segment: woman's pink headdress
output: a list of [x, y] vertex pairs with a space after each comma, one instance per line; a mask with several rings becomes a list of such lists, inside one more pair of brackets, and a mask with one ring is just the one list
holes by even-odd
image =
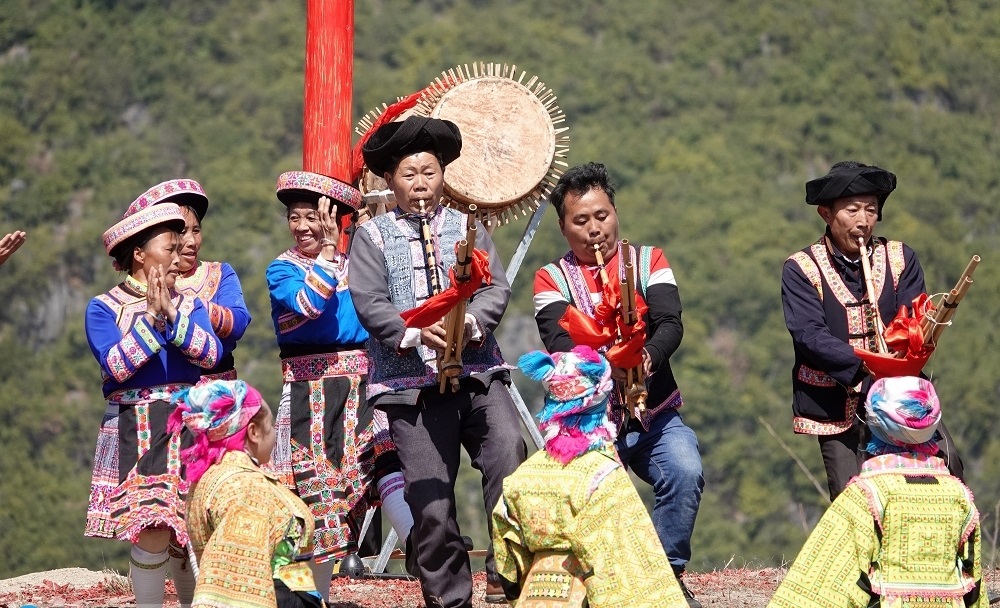
[[182, 460], [187, 464], [186, 479], [192, 483], [196, 482], [211, 465], [219, 461], [227, 451], [243, 450], [247, 426], [263, 405], [263, 399], [259, 392], [242, 380], [229, 381], [216, 380], [178, 392], [171, 400], [176, 406], [168, 421], [168, 432], [173, 433], [186, 426], [194, 436], [194, 445], [181, 453]]

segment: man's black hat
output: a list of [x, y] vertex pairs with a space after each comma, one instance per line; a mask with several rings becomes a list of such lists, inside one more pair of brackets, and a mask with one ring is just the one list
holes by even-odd
[[897, 180], [894, 174], [876, 166], [871, 166], [853, 161], [842, 161], [833, 165], [827, 175], [810, 181], [806, 183], [806, 203], [813, 205], [827, 203], [844, 196], [873, 194], [878, 196], [878, 219], [882, 220], [882, 208], [886, 200], [896, 186]]
[[380, 177], [392, 169], [393, 160], [419, 152], [432, 151], [440, 155], [443, 164], [447, 165], [459, 157], [462, 146], [461, 134], [457, 125], [451, 121], [421, 116], [410, 116], [405, 121], [383, 124], [364, 144], [362, 150], [365, 163], [371, 172]]

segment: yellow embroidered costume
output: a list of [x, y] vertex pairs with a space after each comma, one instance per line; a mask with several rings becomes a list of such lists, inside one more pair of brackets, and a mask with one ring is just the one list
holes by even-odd
[[188, 505], [186, 521], [199, 567], [198, 583], [192, 606], [276, 607], [274, 579], [279, 579], [292, 591], [310, 591], [316, 589], [307, 561], [294, 561], [297, 557], [311, 554], [313, 534], [313, 519], [307, 506], [273, 476], [262, 471], [244, 452], [227, 452], [221, 461], [209, 468], [192, 490]]
[[[589, 347], [578, 347], [569, 353], [528, 353], [518, 362], [523, 372], [546, 385], [546, 404], [539, 416], [546, 445], [503, 481], [503, 497], [493, 512], [493, 535], [497, 572], [509, 600], [517, 597], [516, 606], [580, 606], [583, 602], [581, 582], [589, 608], [636, 607], [687, 608], [687, 604], [650, 519], [613, 446], [614, 428], [607, 420], [607, 399], [612, 386], [608, 362]], [[553, 552], [564, 559], [550, 559]], [[539, 560], [548, 560], [541, 569], [538, 564]]]
[[[580, 563], [582, 571], [592, 573], [584, 579], [589, 608], [601, 608], [613, 606], [688, 607], [645, 508], [628, 475], [609, 446], [582, 454], [565, 466], [543, 451], [537, 452], [505, 479], [503, 496], [493, 513], [495, 554], [498, 574], [506, 580], [518, 580], [527, 573], [536, 554], [546, 552], [572, 553]], [[521, 595], [532, 590], [530, 582]]]
[[945, 608], [986, 607], [989, 603], [981, 582], [979, 515], [969, 489], [956, 477], [951, 476], [943, 460], [932, 455], [937, 449], [933, 436], [940, 413], [931, 383], [918, 377], [883, 378], [873, 384], [867, 403], [868, 423], [874, 437], [867, 450], [877, 455], [864, 463], [861, 474], [853, 479], [820, 520], [768, 606], [772, 608]]
[[176, 407], [167, 426], [172, 429], [183, 423], [194, 436], [194, 444], [181, 454], [186, 464], [185, 476], [192, 485], [187, 497], [185, 518], [198, 569], [192, 607], [297, 608], [318, 608], [324, 605], [316, 588], [308, 562], [312, 555], [314, 523], [308, 506], [274, 477], [260, 468], [270, 458], [276, 439], [273, 415], [259, 392], [242, 381], [214, 380], [186, 390], [175, 396]]

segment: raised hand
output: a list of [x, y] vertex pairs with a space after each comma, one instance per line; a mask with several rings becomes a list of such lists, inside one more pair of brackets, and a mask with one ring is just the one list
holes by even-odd
[[323, 232], [322, 243], [322, 250], [321, 255], [329, 261], [333, 261], [336, 253], [336, 246], [340, 236], [340, 230], [336, 215], [336, 206], [329, 198], [324, 196], [319, 199], [318, 206], [319, 223]]
[[23, 245], [26, 239], [26, 233], [22, 231], [15, 231], [4, 236], [0, 241], [0, 266]]
[[157, 285], [159, 278], [159, 266], [152, 268], [147, 274], [146, 278], [147, 282], [146, 299], [147, 304], [146, 315], [146, 321], [153, 325], [157, 320], [164, 317], [164, 313], [160, 308], [160, 300]]
[[150, 317], [147, 321], [154, 322], [158, 319], [165, 319], [172, 323], [176, 321], [177, 310], [172, 300], [172, 294], [166, 283], [165, 273], [160, 265], [151, 268], [147, 276], [147, 291], [146, 295], [147, 305], [146, 314]]

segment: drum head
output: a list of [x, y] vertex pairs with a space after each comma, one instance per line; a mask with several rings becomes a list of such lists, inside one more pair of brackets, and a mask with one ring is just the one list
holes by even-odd
[[[535, 77], [527, 78], [523, 71], [518, 78], [516, 66], [476, 63], [447, 70], [422, 90], [415, 106], [393, 119], [402, 121], [411, 114], [451, 120], [460, 127], [463, 143], [460, 157], [448, 165], [444, 175], [444, 204], [469, 213], [469, 205], [476, 205], [475, 216], [487, 226], [506, 223], [520, 214], [527, 215], [548, 195], [560, 175], [557, 165], [564, 166], [569, 147], [568, 127], [561, 125], [565, 120], [552, 91]], [[375, 176], [365, 169], [359, 187], [363, 194], [387, 187], [381, 176]], [[386, 110], [384, 106], [367, 114], [359, 123], [356, 132], [363, 137]]]
[[461, 156], [448, 166], [444, 176], [446, 194], [461, 206], [475, 204], [486, 211], [502, 210], [529, 196], [546, 176], [555, 156], [555, 130], [548, 112], [539, 99], [521, 84], [503, 77], [485, 77], [461, 83], [453, 87], [440, 98], [430, 116], [454, 121], [461, 129], [463, 144]]

